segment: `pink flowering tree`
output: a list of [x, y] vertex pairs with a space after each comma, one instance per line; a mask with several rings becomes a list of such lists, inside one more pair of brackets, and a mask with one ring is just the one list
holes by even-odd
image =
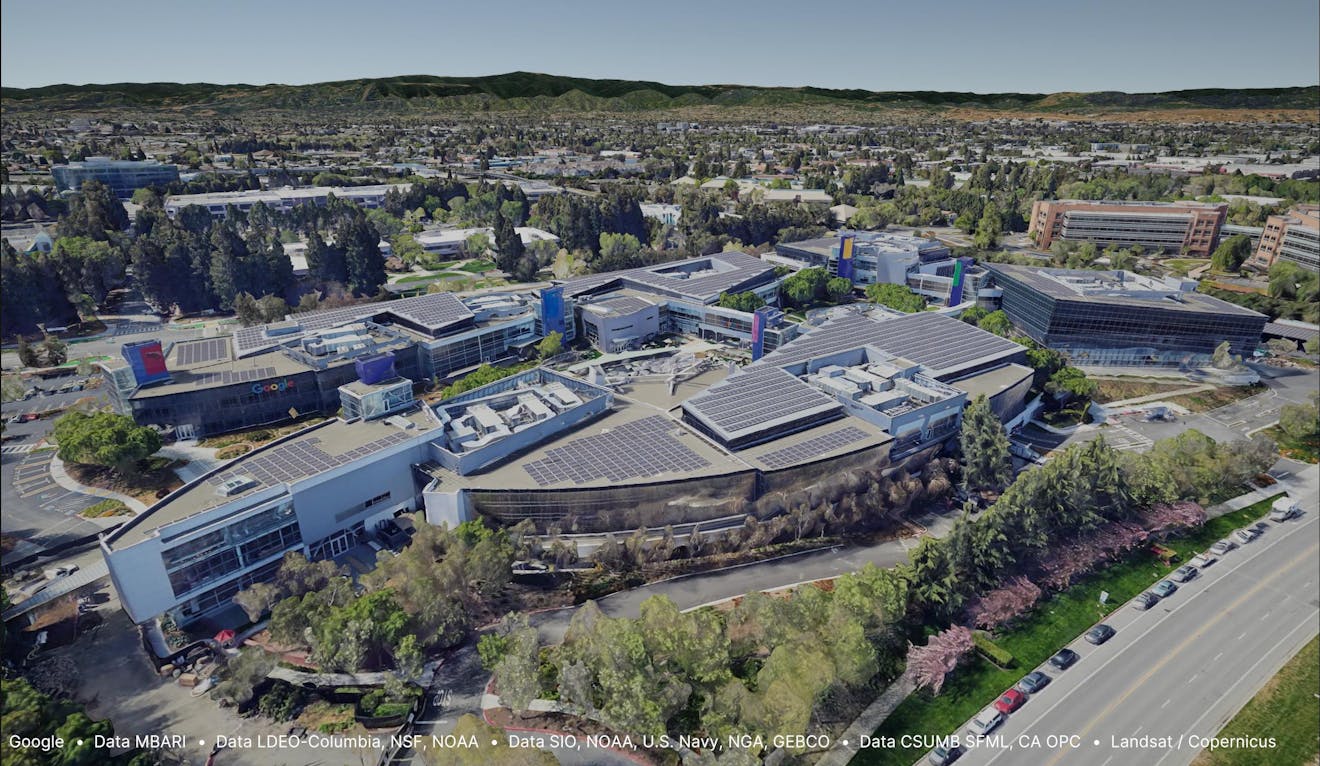
[[1141, 525], [1152, 535], [1180, 528], [1201, 526], [1207, 519], [1207, 514], [1202, 506], [1192, 501], [1181, 501], [1172, 503], [1159, 503], [1152, 506], [1141, 514]]
[[1037, 562], [1042, 574], [1039, 580], [1042, 585], [1053, 590], [1060, 590], [1069, 586], [1077, 577], [1090, 571], [1102, 562], [1114, 559], [1142, 544], [1149, 535], [1140, 525], [1130, 522], [1114, 522], [1103, 526], [1089, 533], [1057, 547]]
[[933, 694], [938, 695], [944, 684], [947, 677], [957, 666], [960, 660], [974, 649], [972, 630], [964, 626], [953, 626], [929, 638], [926, 646], [917, 646], [910, 643], [907, 658], [907, 671], [912, 677], [918, 688], [929, 688]]
[[992, 629], [1009, 622], [1027, 612], [1038, 600], [1042, 594], [1041, 588], [1025, 577], [1018, 576], [973, 601], [968, 610], [968, 615], [974, 625], [981, 628]]

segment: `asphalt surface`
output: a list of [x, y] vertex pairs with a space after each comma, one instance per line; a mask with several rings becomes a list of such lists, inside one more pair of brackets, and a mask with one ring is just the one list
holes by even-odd
[[[1298, 650], [1320, 632], [1320, 500], [1313, 472], [1307, 488], [1296, 494], [1306, 512], [1301, 518], [1271, 525], [1260, 538], [1225, 554], [1218, 562], [1147, 612], [1125, 604], [1104, 621], [1118, 631], [1105, 645], [1093, 646], [1080, 639], [1068, 645], [1082, 657], [1069, 669], [1038, 668], [1054, 679], [978, 747], [968, 751], [958, 763], [973, 766], [1030, 764], [1034, 766], [1124, 766], [1128, 765], [1187, 766], [1205, 746], [1198, 738], [1213, 737]], [[1076, 736], [1075, 743], [1051, 744], [1049, 735]], [[1272, 732], [1262, 731], [1249, 734], [1267, 738]]]

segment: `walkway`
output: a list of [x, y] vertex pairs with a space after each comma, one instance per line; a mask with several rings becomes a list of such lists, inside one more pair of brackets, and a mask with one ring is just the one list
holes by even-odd
[[51, 459], [49, 468], [51, 477], [54, 482], [68, 491], [109, 499], [115, 499], [122, 502], [137, 514], [146, 510], [147, 506], [137, 499], [125, 494], [111, 490], [87, 486], [78, 482], [68, 475], [63, 463], [56, 454]]

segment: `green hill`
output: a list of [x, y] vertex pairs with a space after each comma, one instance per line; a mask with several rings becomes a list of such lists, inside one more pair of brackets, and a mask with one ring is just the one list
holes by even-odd
[[1204, 89], [1134, 94], [1115, 92], [1041, 94], [846, 90], [809, 87], [760, 87], [731, 84], [671, 85], [657, 82], [577, 78], [525, 72], [478, 77], [447, 77], [420, 75], [338, 81], [298, 86], [194, 83], [123, 83], [0, 89], [4, 110], [66, 112], [120, 108], [154, 109], [205, 108], [221, 112], [241, 110], [358, 109], [365, 107], [407, 111], [427, 110], [640, 111], [706, 106], [772, 107], [798, 105], [841, 106], [861, 109], [910, 108], [928, 109], [971, 108], [1010, 111], [1072, 112], [1141, 110], [1214, 109], [1276, 110], [1320, 108], [1320, 86], [1258, 89]]

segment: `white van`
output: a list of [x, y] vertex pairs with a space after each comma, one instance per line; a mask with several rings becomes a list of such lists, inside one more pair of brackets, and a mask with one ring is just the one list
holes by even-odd
[[1274, 522], [1282, 522], [1299, 515], [1301, 511], [1300, 507], [1296, 500], [1285, 495], [1278, 498], [1273, 502], [1271, 511], [1268, 517], [1269, 521]]

